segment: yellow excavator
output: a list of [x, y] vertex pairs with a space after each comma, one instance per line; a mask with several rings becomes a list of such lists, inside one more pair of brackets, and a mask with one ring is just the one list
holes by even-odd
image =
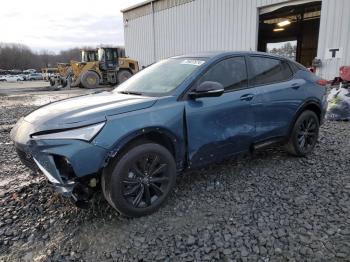
[[73, 87], [77, 86], [85, 88], [95, 88], [99, 85], [112, 85], [119, 84], [123, 82], [139, 71], [138, 61], [126, 57], [124, 48], [116, 47], [101, 47], [97, 49], [86, 49], [81, 51], [81, 62], [76, 61], [72, 61], [68, 64], [66, 63], [59, 63], [57, 66], [59, 73], [59, 79], [53, 80], [53, 85], [59, 84], [62, 87]]
[[[50, 82], [51, 86], [55, 86], [60, 88], [69, 86], [68, 87], [72, 86], [71, 83], [74, 76], [73, 67], [74, 66], [71, 65], [80, 63], [80, 62], [72, 60], [70, 63], [57, 63], [58, 72], [58, 76], [55, 78], [50, 79]], [[97, 49], [85, 49], [81, 50], [81, 63], [86, 63], [94, 62], [98, 60], [98, 54]]]
[[125, 52], [123, 48], [106, 47], [102, 47], [97, 49], [94, 53], [93, 50], [82, 50], [82, 62], [71, 61], [70, 63], [72, 71], [70, 82], [70, 86], [79, 86], [85, 88], [95, 88], [99, 85], [112, 85], [119, 84], [123, 82], [139, 71], [138, 61], [125, 57]]
[[[71, 80], [74, 75], [72, 67], [73, 62], [74, 63], [80, 63], [72, 60], [70, 63], [57, 63], [57, 74], [53, 76], [50, 77], [49, 82], [50, 80], [50, 85], [54, 87], [59, 89], [60, 88], [69, 86], [70, 87]], [[93, 62], [98, 60], [97, 55], [97, 49], [84, 49], [82, 50], [81, 51], [81, 62]]]

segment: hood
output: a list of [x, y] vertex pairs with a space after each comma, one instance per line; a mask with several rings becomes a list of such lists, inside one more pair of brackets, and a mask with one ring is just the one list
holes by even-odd
[[71, 98], [55, 102], [44, 106], [34, 111], [24, 118], [25, 121], [35, 125], [40, 125], [42, 130], [45, 130], [44, 125], [47, 129], [66, 128], [91, 124], [99, 122], [105, 121], [107, 116], [125, 113], [150, 107], [157, 101], [157, 98], [123, 94], [108, 92], [101, 92], [103, 93], [93, 94]]

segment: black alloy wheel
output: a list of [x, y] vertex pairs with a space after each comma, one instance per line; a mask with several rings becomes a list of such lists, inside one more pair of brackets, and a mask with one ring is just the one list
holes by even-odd
[[157, 210], [166, 200], [170, 194], [175, 184], [176, 176], [176, 168], [175, 161], [171, 153], [161, 145], [153, 143], [145, 143], [131, 148], [104, 171], [102, 177], [102, 188], [106, 199], [116, 210], [125, 215], [131, 217], [138, 217], [150, 214]]
[[309, 117], [304, 119], [300, 125], [299, 128], [297, 135], [299, 149], [304, 152], [308, 152], [310, 148], [313, 148], [316, 143], [318, 135], [318, 125], [313, 117]]
[[294, 125], [291, 136], [288, 143], [286, 147], [288, 152], [296, 156], [305, 156], [311, 152], [314, 148], [316, 144], [318, 139], [319, 129], [319, 120], [316, 114], [312, 111], [306, 110], [300, 115]]
[[150, 206], [162, 196], [163, 196], [169, 183], [169, 179], [167, 171], [168, 164], [157, 153], [153, 153], [147, 154], [139, 157], [135, 162], [129, 163], [128, 171], [125, 178], [122, 180], [123, 186], [123, 195], [135, 208], [141, 207], [145, 207]]

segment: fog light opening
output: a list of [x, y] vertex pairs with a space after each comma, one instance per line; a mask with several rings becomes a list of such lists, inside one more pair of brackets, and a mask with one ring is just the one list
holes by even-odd
[[61, 177], [62, 177], [62, 180], [66, 182], [66, 181], [71, 180], [75, 178], [75, 174], [73, 169], [69, 161], [66, 157], [57, 155], [55, 155], [53, 156], [56, 167], [59, 172]]

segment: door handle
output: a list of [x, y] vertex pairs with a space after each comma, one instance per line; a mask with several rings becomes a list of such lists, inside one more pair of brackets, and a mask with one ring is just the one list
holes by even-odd
[[297, 89], [301, 86], [297, 83], [294, 83], [290, 86], [294, 89]]
[[254, 95], [252, 94], [244, 94], [246, 95], [242, 95], [240, 98], [241, 101], [251, 101], [254, 97]]

